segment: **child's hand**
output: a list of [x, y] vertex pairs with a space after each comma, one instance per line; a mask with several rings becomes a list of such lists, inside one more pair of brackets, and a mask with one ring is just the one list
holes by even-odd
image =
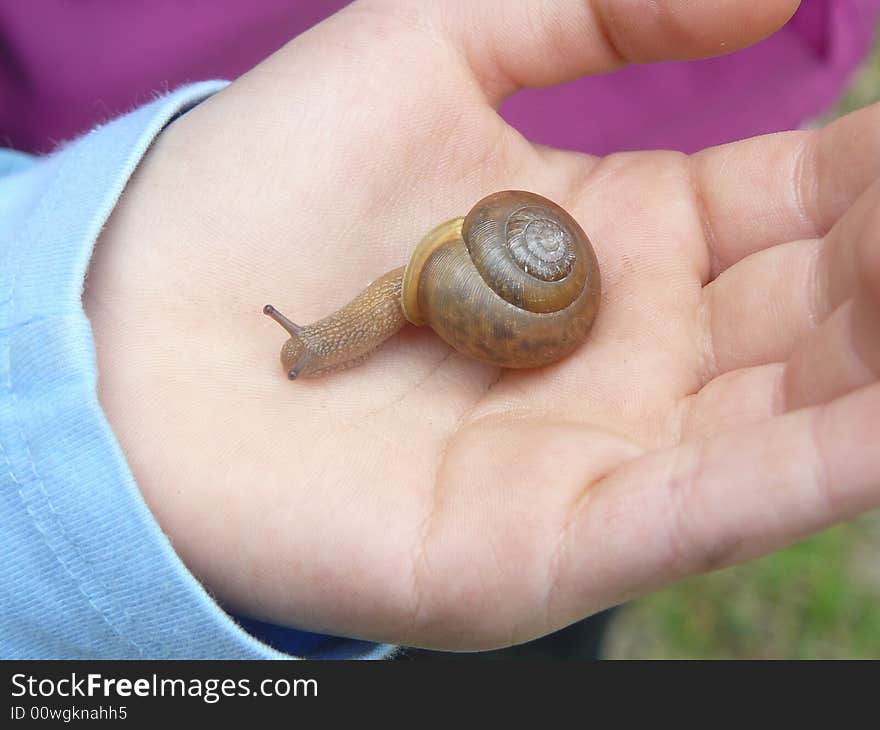
[[[794, 10], [794, 2], [529, 2], [359, 3], [306, 34], [176, 123], [160, 137], [117, 208], [93, 261], [85, 300], [97, 337], [101, 399], [149, 504], [186, 564], [225, 605], [263, 619], [321, 631], [416, 645], [474, 649], [523, 641], [684, 576], [760, 555], [880, 502], [880, 245], [880, 186], [880, 107], [865, 109], [821, 131], [781, 134], [709, 150], [690, 158], [668, 151], [616, 155], [603, 160], [533, 146], [504, 124], [492, 108], [520, 85], [550, 84], [621, 63], [726, 52], [768, 34]], [[584, 347], [555, 367], [503, 374], [454, 354], [431, 332], [408, 328], [359, 368], [323, 379], [290, 383], [277, 360], [284, 333], [260, 313], [267, 300], [301, 323], [327, 315], [383, 272], [402, 264], [421, 235], [444, 219], [463, 214], [484, 194], [506, 188], [527, 188], [556, 200], [575, 215], [592, 239], [602, 267], [603, 299], [593, 332]]]

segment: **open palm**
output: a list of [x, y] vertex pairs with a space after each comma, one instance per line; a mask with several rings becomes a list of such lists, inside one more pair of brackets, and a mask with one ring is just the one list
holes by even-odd
[[[793, 2], [715, 3], [706, 11], [685, 2], [660, 2], [651, 18], [632, 3], [533, 2], [499, 3], [357, 4], [308, 33], [172, 125], [152, 148], [115, 213], [93, 260], [85, 301], [97, 338], [102, 401], [151, 509], [188, 566], [225, 605], [256, 617], [314, 630], [413, 645], [473, 649], [524, 641], [686, 575], [754, 557], [879, 503], [880, 343], [880, 186], [880, 109], [866, 109], [824, 130], [760, 138], [687, 156], [662, 151], [601, 158], [535, 147], [503, 123], [493, 108], [519, 86], [553, 83], [629, 61], [698, 56], [752, 42], [784, 22]], [[285, 333], [259, 313], [267, 300], [303, 323], [327, 315], [377, 276], [405, 262], [414, 243], [433, 225], [463, 213], [489, 191], [528, 188], [571, 210], [593, 240], [603, 274], [603, 298], [592, 334], [574, 355], [551, 368], [503, 373], [458, 355], [430, 332], [408, 327], [361, 367], [322, 379], [290, 383], [276, 358]]]

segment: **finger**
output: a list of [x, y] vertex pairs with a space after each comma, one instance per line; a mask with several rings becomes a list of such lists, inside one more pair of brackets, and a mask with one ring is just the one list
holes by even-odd
[[528, 0], [513, 3], [505, 0], [485, 0], [478, 2], [455, 1], [432, 6], [461, 50], [479, 82], [494, 105], [521, 87], [554, 85], [587, 74], [608, 71], [625, 64], [712, 56], [730, 52], [755, 42], [781, 27], [797, 8], [796, 0], [773, 0], [769, 2], [726, 0], [710, 3], [695, 3], [689, 0]]
[[[793, 409], [826, 401], [876, 381], [880, 375], [880, 247], [873, 236], [865, 235], [856, 247], [859, 270], [859, 286], [854, 297], [843, 304], [795, 350], [786, 367], [784, 386], [786, 408]], [[867, 230], [880, 231], [880, 210], [873, 215], [876, 225]]]
[[[713, 379], [695, 394], [684, 399], [681, 405], [679, 438], [683, 441], [705, 438], [736, 426], [757, 423], [784, 412], [828, 401], [876, 381], [880, 375], [880, 285], [874, 291], [866, 287], [844, 303], [817, 329], [811, 332], [785, 363], [779, 362], [733, 370]], [[880, 259], [865, 274], [880, 282]]]
[[856, 291], [860, 268], [855, 243], [863, 238], [870, 241], [872, 231], [880, 230], [880, 217], [876, 212], [880, 196], [880, 181], [869, 188], [836, 224], [824, 239], [803, 240], [775, 246], [757, 252], [739, 261], [703, 288], [701, 306], [704, 314], [699, 321], [703, 330], [701, 339], [706, 349], [704, 383], [723, 373], [741, 368], [788, 360], [799, 343]]
[[816, 269], [821, 243], [817, 240], [806, 240], [775, 246], [744, 259], [702, 289], [701, 306], [703, 313], [699, 320], [702, 331], [700, 339], [707, 353], [703, 360], [707, 365], [702, 377], [705, 384], [722, 374], [748, 367], [786, 360], [797, 341], [808, 333], [826, 312], [819, 312]]
[[760, 423], [784, 411], [783, 384], [785, 366], [782, 362], [771, 364], [735, 370], [724, 374], [712, 380], [696, 393], [681, 401], [679, 415], [678, 442], [693, 441], [706, 438], [740, 426]]
[[791, 410], [831, 399], [876, 380], [880, 369], [880, 310], [872, 311], [866, 307], [862, 296], [841, 306], [793, 355], [787, 365], [784, 386], [786, 408]]
[[560, 560], [551, 595], [556, 596], [552, 624], [563, 625], [590, 611], [660, 587], [690, 574], [704, 572], [760, 556], [880, 504], [880, 449], [876, 449], [876, 424], [880, 414], [880, 385], [872, 385], [825, 405], [785, 414], [762, 424], [740, 428], [703, 441], [653, 453], [630, 463], [589, 488], [572, 512], [559, 549]]
[[880, 119], [880, 105], [876, 104], [841, 118], [823, 129], [767, 135], [704, 150], [692, 157], [695, 185], [716, 274], [752, 253], [785, 241], [820, 237], [827, 233], [841, 215], [880, 174], [880, 135], [876, 134]]
[[[737, 425], [756, 423], [789, 410], [828, 401], [877, 380], [880, 375], [880, 250], [872, 233], [880, 229], [880, 212], [875, 191], [871, 189], [830, 233], [825, 246], [836, 258], [811, 252], [819, 242], [809, 241], [774, 247], [739, 262], [704, 289], [725, 293], [714, 317], [717, 342], [723, 339], [723, 345], [715, 347], [715, 366], [730, 369], [706, 384], [698, 393], [681, 401], [680, 439], [704, 438]], [[813, 281], [825, 281], [821, 295], [805, 295]], [[767, 360], [767, 365], [741, 367], [742, 360]], [[808, 274], [816, 261], [826, 272], [819, 276]], [[742, 276], [740, 288], [731, 279]], [[744, 320], [753, 323], [748, 327], [741, 327]], [[814, 321], [825, 320], [814, 330]], [[793, 302], [803, 306], [799, 313]], [[824, 315], [836, 306], [829, 318]]]

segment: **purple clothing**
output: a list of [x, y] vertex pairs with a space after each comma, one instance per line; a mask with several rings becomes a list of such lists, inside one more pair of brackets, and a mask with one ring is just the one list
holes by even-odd
[[662, 148], [692, 152], [712, 145], [776, 131], [798, 128], [829, 108], [839, 98], [853, 71], [871, 49], [880, 0], [802, 0], [802, 5], [786, 26], [761, 43], [723, 57], [687, 62], [671, 62], [625, 68], [611, 74], [584, 78], [563, 86], [523, 91], [506, 102], [502, 113], [530, 139], [550, 145], [600, 154], [621, 150]]
[[[170, 89], [189, 81], [216, 78], [234, 79], [296, 35], [346, 4], [345, 0], [256, 0], [218, 5], [208, 0], [156, 0], [137, 2], [43, 0], [38, 4], [22, 2], [0, 3], [0, 145], [28, 151], [46, 151], [104, 121], [149, 101], [154, 91]], [[778, 33], [758, 45], [721, 58], [689, 63], [675, 62], [628, 68], [608, 75], [589, 77], [555, 88], [523, 91], [505, 103], [501, 113], [529, 138], [546, 144], [598, 153], [637, 148], [669, 148], [690, 151], [714, 144], [767, 132], [797, 127], [827, 108], [838, 97], [851, 72], [869, 50], [880, 0], [805, 0], [794, 18]]]

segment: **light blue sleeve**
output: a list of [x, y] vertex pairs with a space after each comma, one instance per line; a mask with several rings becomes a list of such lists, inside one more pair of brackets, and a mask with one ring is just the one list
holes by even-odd
[[95, 353], [90, 325], [82, 306], [83, 281], [95, 241], [134, 169], [156, 135], [175, 117], [224, 86], [224, 82], [205, 82], [182, 88], [91, 132], [49, 156], [39, 158], [0, 149], [0, 658], [384, 658], [393, 647], [299, 631], [234, 618], [222, 609], [183, 565], [146, 505], [97, 400]]

